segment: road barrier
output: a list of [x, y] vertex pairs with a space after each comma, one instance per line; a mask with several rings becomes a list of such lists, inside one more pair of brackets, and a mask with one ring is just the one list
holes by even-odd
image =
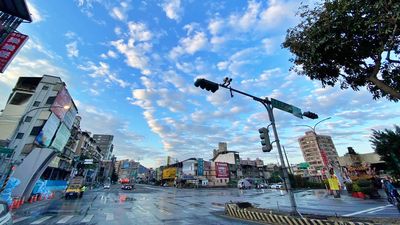
[[353, 221], [352, 219], [346, 218], [337, 217], [315, 216], [308, 215], [303, 217], [297, 216], [293, 216], [288, 214], [284, 214], [257, 208], [253, 207], [250, 203], [244, 202], [239, 203], [225, 203], [225, 215], [236, 218], [247, 220], [254, 221], [262, 223], [278, 225], [378, 225], [382, 223], [375, 223], [371, 221]]

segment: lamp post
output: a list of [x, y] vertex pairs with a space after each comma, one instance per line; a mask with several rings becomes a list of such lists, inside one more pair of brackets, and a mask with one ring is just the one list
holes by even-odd
[[[323, 119], [318, 122], [313, 126], [305, 125], [294, 125], [297, 126], [303, 126], [307, 127], [311, 129], [314, 135], [316, 143], [317, 149], [318, 151], [321, 155], [322, 157], [322, 152], [319, 142], [318, 136], [316, 132], [316, 129], [317, 125], [318, 125], [323, 122], [327, 120], [331, 119], [331, 117], [326, 117], [328, 118]], [[324, 165], [327, 166], [329, 165]]]

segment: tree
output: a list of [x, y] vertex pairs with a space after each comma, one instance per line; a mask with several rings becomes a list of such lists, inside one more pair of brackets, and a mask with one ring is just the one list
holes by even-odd
[[393, 130], [386, 129], [382, 131], [373, 130], [373, 133], [371, 139], [372, 146], [374, 147], [376, 153], [380, 155], [382, 160], [385, 161], [388, 168], [390, 172], [394, 175], [399, 176], [400, 172], [400, 127], [395, 125], [395, 129]]
[[328, 0], [312, 8], [305, 6], [301, 7], [299, 14], [302, 20], [298, 25], [288, 31], [283, 46], [291, 51], [295, 55], [291, 61], [299, 67], [293, 67], [296, 72], [309, 77], [313, 80], [320, 80], [323, 86], [333, 86], [338, 83], [342, 89], [351, 88], [356, 91], [365, 85], [372, 94], [374, 99], [385, 97], [390, 100], [398, 102], [400, 98], [400, 1], [396, 0]]

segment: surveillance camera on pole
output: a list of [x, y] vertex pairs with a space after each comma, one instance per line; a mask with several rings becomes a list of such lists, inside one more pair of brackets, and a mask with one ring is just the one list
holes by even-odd
[[262, 147], [262, 151], [265, 152], [269, 152], [271, 151], [273, 147], [270, 141], [269, 134], [269, 130], [267, 128], [263, 127], [259, 129], [260, 136]]
[[200, 87], [200, 88], [208, 90], [206, 91], [211, 91], [212, 93], [216, 92], [219, 88], [219, 86], [218, 84], [211, 81], [207, 80], [203, 78], [200, 78], [196, 80], [194, 84], [196, 87]]

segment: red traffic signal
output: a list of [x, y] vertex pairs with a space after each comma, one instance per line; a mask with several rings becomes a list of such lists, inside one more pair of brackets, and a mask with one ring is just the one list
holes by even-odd
[[199, 88], [205, 89], [214, 93], [215, 92], [219, 89], [219, 85], [217, 83], [207, 80], [203, 78], [200, 78], [196, 80], [194, 84], [197, 87], [201, 87]]

